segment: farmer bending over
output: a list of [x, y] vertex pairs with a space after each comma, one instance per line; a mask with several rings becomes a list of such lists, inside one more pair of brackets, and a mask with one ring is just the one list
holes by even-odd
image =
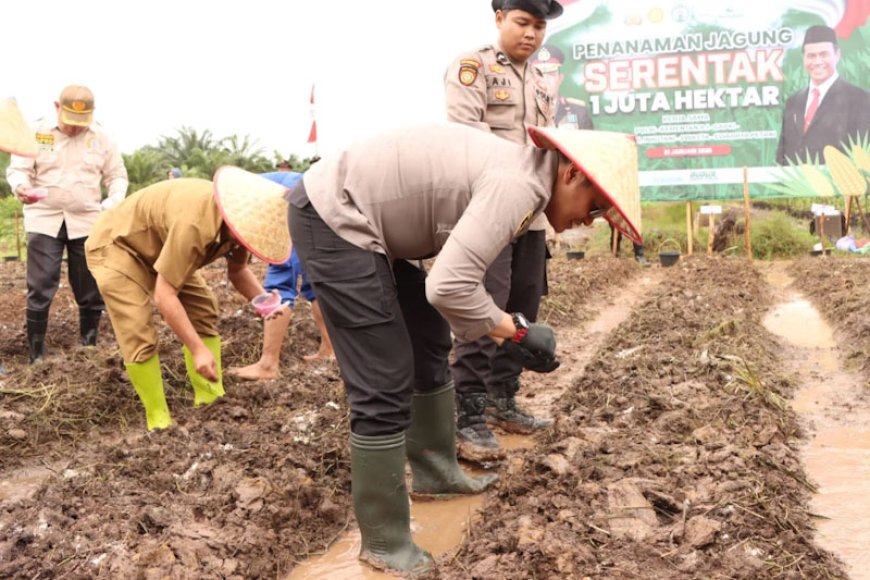
[[188, 376], [193, 387], [195, 406], [209, 404], [223, 395], [217, 303], [198, 269], [225, 255], [228, 277], [233, 286], [249, 300], [265, 291], [247, 265], [250, 252], [269, 263], [281, 263], [289, 258], [290, 242], [287, 227], [287, 205], [282, 196], [286, 189], [268, 180], [234, 167], [223, 167], [213, 181], [182, 178], [159, 182], [143, 189], [100, 216], [86, 244], [87, 261], [102, 294], [132, 383], [145, 408], [148, 430], [167, 428], [172, 422], [164, 393], [158, 353], [158, 334], [152, 322], [152, 300], [182, 344]]
[[[269, 265], [264, 283], [265, 290], [278, 292], [290, 309], [294, 308], [297, 297], [301, 293], [311, 305], [313, 317], [320, 336], [320, 345], [317, 352], [303, 358], [308, 361], [334, 358], [333, 350], [316, 297], [295, 251], [285, 263]], [[246, 380], [270, 380], [279, 377], [280, 355], [283, 343], [293, 317], [291, 309], [287, 316], [278, 316], [269, 318], [264, 321], [262, 354], [256, 363], [247, 366], [227, 369], [227, 374]], [[260, 175], [285, 187], [293, 187], [302, 179], [302, 174], [289, 171], [279, 171]]]
[[[544, 214], [558, 233], [602, 215], [632, 239], [640, 239], [640, 209], [636, 147], [629, 135], [606, 132], [529, 128], [533, 140], [541, 149], [519, 145], [462, 124], [412, 127], [361, 142], [311, 168], [288, 197], [292, 239], [322, 309], [349, 397], [353, 505], [362, 535], [361, 559], [376, 567], [415, 575], [431, 568], [432, 557], [413, 542], [410, 532], [408, 494], [404, 481], [405, 456], [410, 461], [414, 494], [438, 497], [479, 493], [493, 484], [495, 476], [467, 477], [458, 466], [455, 449], [454, 388], [448, 368], [451, 330], [463, 342], [489, 336], [525, 368], [546, 373], [558, 367], [553, 329], [499, 309], [484, 288], [484, 273], [503, 248], [525, 232], [536, 216]], [[409, 262], [437, 256], [429, 275]]]

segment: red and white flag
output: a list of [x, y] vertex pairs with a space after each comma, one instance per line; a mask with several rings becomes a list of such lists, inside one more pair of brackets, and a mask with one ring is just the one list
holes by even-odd
[[312, 119], [312, 123], [309, 134], [307, 142], [316, 144], [317, 140], [317, 131], [315, 113], [314, 104], [315, 106], [314, 93], [314, 85], [312, 85], [311, 93], [310, 98], [310, 111]]

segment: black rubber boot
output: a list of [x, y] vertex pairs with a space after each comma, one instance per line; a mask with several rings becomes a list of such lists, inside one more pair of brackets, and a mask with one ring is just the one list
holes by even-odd
[[456, 436], [458, 444], [458, 455], [464, 459], [482, 463], [502, 460], [505, 456], [505, 452], [500, 446], [498, 441], [487, 425], [485, 412], [487, 401], [487, 393], [471, 393], [458, 395], [458, 407]]
[[552, 419], [537, 418], [527, 413], [516, 405], [516, 394], [519, 389], [519, 379], [515, 379], [497, 388], [491, 395], [491, 406], [487, 411], [492, 422], [509, 433], [529, 434], [535, 431], [551, 427], [553, 423]]
[[81, 346], [96, 346], [98, 333], [102, 312], [101, 310], [79, 310]]
[[455, 412], [455, 390], [452, 382], [432, 392], [414, 395], [412, 403], [412, 424], [406, 435], [406, 449], [413, 476], [412, 493], [416, 496], [433, 499], [448, 499], [455, 496], [481, 493], [496, 483], [499, 478], [495, 475], [486, 475], [479, 477], [469, 477], [462, 470], [457, 462], [454, 418]]
[[432, 556], [414, 543], [410, 532], [410, 511], [408, 491], [405, 482], [405, 433], [382, 436], [365, 436], [351, 433], [351, 461], [352, 493], [355, 513], [361, 533], [361, 543], [360, 560], [378, 569], [397, 572], [405, 576], [417, 576], [429, 572], [433, 566]]
[[643, 245], [634, 244], [635, 261], [642, 266], [649, 266], [650, 264], [644, 255], [644, 249]]
[[29, 352], [29, 360], [30, 364], [44, 360], [44, 344], [48, 321], [48, 311], [40, 311], [27, 309], [26, 314], [27, 340]]

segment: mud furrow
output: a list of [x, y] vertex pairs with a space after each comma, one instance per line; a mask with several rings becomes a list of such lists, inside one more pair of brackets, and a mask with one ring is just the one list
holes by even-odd
[[469, 542], [441, 576], [447, 578], [528, 578], [593, 576], [599, 578], [711, 578], [846, 577], [842, 565], [812, 542], [812, 526], [807, 506], [811, 485], [803, 472], [796, 449], [801, 431], [785, 400], [793, 390], [777, 359], [778, 341], [761, 326], [761, 318], [770, 306], [770, 290], [760, 275], [746, 261], [695, 259], [667, 271], [667, 277], [602, 344], [583, 374], [556, 404], [557, 426], [536, 448], [512, 457], [497, 493], [487, 500], [482, 521], [472, 532]]

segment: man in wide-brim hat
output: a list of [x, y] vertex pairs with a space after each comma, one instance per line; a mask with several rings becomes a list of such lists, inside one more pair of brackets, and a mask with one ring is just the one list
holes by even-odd
[[[0, 99], [0, 151], [23, 157], [34, 158], [37, 154], [37, 145], [34, 135], [25, 122], [15, 99]], [[4, 366], [0, 362], [0, 376], [7, 374]]]
[[37, 143], [32, 132], [29, 128], [22, 115], [15, 99], [11, 98], [0, 99], [0, 150], [11, 154], [29, 158], [35, 158], [37, 154]]
[[196, 406], [210, 403], [223, 395], [217, 303], [198, 269], [221, 257], [226, 257], [228, 278], [235, 288], [249, 300], [265, 291], [248, 267], [249, 253], [269, 263], [285, 263], [291, 251], [287, 219], [287, 203], [282, 196], [287, 190], [278, 184], [235, 167], [223, 167], [216, 173], [214, 181], [183, 178], [163, 181], [144, 188], [100, 216], [86, 244], [87, 261], [102, 294], [132, 383], [145, 408], [148, 430], [167, 428], [172, 422], [164, 393], [158, 353], [158, 334], [152, 322], [152, 301], [181, 342]]
[[[629, 134], [530, 127], [531, 138], [539, 148], [520, 145], [465, 125], [449, 124], [408, 128], [358, 143], [312, 167], [288, 197], [293, 241], [321, 307], [346, 388], [350, 409], [352, 484], [354, 507], [362, 538], [360, 558], [374, 566], [407, 574], [425, 573], [432, 565], [431, 556], [412, 542], [404, 466], [406, 455], [411, 467], [414, 493], [436, 498], [478, 493], [494, 484], [494, 476], [469, 477], [458, 467], [455, 448], [454, 389], [448, 365], [452, 331], [459, 340], [470, 341], [488, 335], [526, 369], [547, 373], [558, 367], [553, 330], [498, 307], [483, 285], [486, 270], [504, 248], [527, 230], [536, 216], [544, 215], [557, 232], [604, 217], [633, 240], [640, 241], [640, 208], [636, 144]], [[414, 261], [435, 257], [428, 276]]]

